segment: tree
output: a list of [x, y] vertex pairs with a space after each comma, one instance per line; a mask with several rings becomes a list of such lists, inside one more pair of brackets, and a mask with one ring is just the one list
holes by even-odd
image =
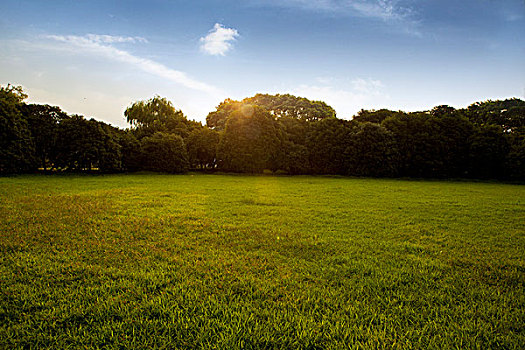
[[328, 118], [335, 118], [335, 110], [322, 101], [311, 101], [302, 97], [298, 97], [288, 94], [278, 94], [274, 95], [262, 94], [256, 94], [255, 96], [243, 99], [242, 101], [238, 101], [227, 99], [217, 106], [216, 110], [208, 114], [207, 119], [207, 126], [219, 130], [224, 130], [228, 118], [233, 112], [241, 108], [245, 105], [256, 105], [267, 110], [273, 118], [278, 119], [283, 117], [287, 117], [310, 122], [316, 121]]
[[182, 173], [188, 171], [188, 158], [185, 144], [181, 136], [159, 132], [157, 132], [150, 136], [144, 137], [141, 141], [142, 162], [144, 169], [154, 171], [173, 173]]
[[87, 121], [82, 115], [72, 115], [71, 117], [61, 121], [58, 128], [57, 153], [56, 166], [63, 170], [76, 171], [80, 171], [86, 169], [91, 169], [92, 165], [98, 145], [91, 140], [91, 132]]
[[510, 99], [491, 101], [477, 102], [469, 106], [465, 112], [468, 118], [476, 125], [484, 125], [489, 124], [494, 125], [498, 125], [502, 128], [504, 132], [512, 132], [517, 129], [525, 127], [525, 101], [515, 98]]
[[351, 134], [356, 123], [334, 118], [332, 119], [326, 119], [312, 124], [309, 130], [307, 138], [307, 146], [309, 157], [310, 168], [313, 173], [320, 174], [336, 174], [343, 175], [346, 173], [348, 166], [345, 154], [346, 149], [350, 146]]
[[347, 175], [367, 176], [382, 177], [395, 175], [397, 171], [399, 154], [393, 133], [378, 124], [366, 122], [357, 124], [352, 133], [349, 145], [345, 151], [345, 156], [348, 164]]
[[433, 122], [433, 118], [430, 114], [418, 112], [419, 113], [401, 114], [385, 119], [381, 125], [393, 133], [399, 152], [399, 175], [414, 177], [436, 177], [440, 175], [440, 170], [443, 166], [442, 161], [438, 156], [439, 150], [439, 140], [436, 136], [439, 132]]
[[141, 157], [142, 159], [141, 150], [141, 145], [133, 133], [129, 130], [119, 130], [119, 138], [118, 138], [121, 150], [121, 165], [123, 170], [132, 172], [140, 170], [141, 166]]
[[225, 130], [226, 122], [229, 116], [235, 111], [239, 109], [242, 105], [242, 103], [238, 101], [232, 100], [228, 98], [217, 106], [215, 111], [210, 112], [206, 118], [206, 124], [208, 127], [218, 131]]
[[310, 171], [308, 158], [307, 137], [308, 131], [312, 123], [286, 116], [284, 116], [277, 120], [283, 136], [282, 151], [282, 157], [279, 168], [290, 174], [304, 174]]
[[482, 125], [476, 127], [470, 139], [470, 151], [469, 174], [471, 177], [484, 178], [497, 178], [504, 176], [504, 168], [505, 162], [509, 149], [509, 145], [502, 128], [497, 125]]
[[302, 97], [299, 97], [288, 94], [278, 94], [274, 95], [264, 94], [257, 94], [254, 96], [243, 100], [243, 103], [246, 103], [261, 106], [270, 112], [270, 114], [277, 118], [284, 117], [290, 117], [296, 119], [310, 122], [317, 121], [328, 118], [335, 118], [336, 115], [335, 110], [324, 102], [320, 101], [312, 101]]
[[109, 172], [116, 171], [121, 169], [121, 149], [115, 129], [107, 124], [97, 121], [93, 119], [87, 120], [81, 115], [74, 115], [61, 121], [58, 126], [58, 137], [56, 145], [57, 153], [55, 166], [64, 170], [75, 171], [92, 170], [95, 168], [105, 172]]
[[39, 166], [46, 171], [48, 167], [54, 164], [57, 151], [56, 146], [58, 135], [58, 124], [62, 121], [68, 118], [66, 113], [56, 106], [34, 104], [22, 105], [22, 113], [27, 121], [29, 129], [31, 133], [35, 148], [35, 154], [39, 161]]
[[258, 106], [244, 105], [243, 107], [233, 112], [227, 120], [226, 126], [219, 143], [217, 154], [220, 168], [228, 171], [247, 172], [255, 173], [261, 172], [265, 169], [278, 170], [279, 161], [282, 157], [281, 152], [282, 134], [278, 124], [272, 117], [268, 111]]
[[365, 122], [380, 124], [386, 119], [391, 117], [395, 117], [396, 115], [403, 114], [403, 112], [397, 112], [386, 109], [374, 110], [367, 110], [361, 109], [353, 119], [355, 121], [364, 123]]
[[469, 140], [473, 132], [473, 124], [463, 115], [463, 111], [447, 106], [439, 106], [434, 108], [431, 112], [432, 117], [428, 121], [432, 130], [431, 136], [433, 139], [434, 150], [433, 154], [435, 167], [434, 172], [435, 176], [442, 177], [453, 177], [464, 176], [468, 170], [469, 148]]
[[158, 132], [169, 133], [186, 137], [192, 129], [201, 125], [198, 123], [189, 121], [181, 111], [176, 109], [171, 102], [164, 98], [156, 96], [146, 101], [139, 101], [134, 103], [125, 110], [125, 116], [128, 123], [130, 123], [138, 139], [146, 136], [150, 136]]
[[122, 147], [119, 138], [119, 130], [111, 125], [98, 121], [91, 120], [99, 125], [93, 127], [99, 133], [94, 135], [102, 140], [98, 153], [97, 165], [99, 170], [102, 172], [114, 172], [122, 170]]
[[455, 115], [457, 111], [455, 108], [447, 105], [438, 105], [440, 106], [435, 106], [430, 112], [431, 115], [437, 117], [443, 117]]
[[509, 135], [508, 136], [509, 151], [507, 155], [506, 164], [506, 172], [508, 177], [515, 179], [525, 180], [525, 131], [515, 132]]
[[36, 163], [34, 152], [34, 146], [28, 124], [21, 112], [23, 104], [23, 100], [27, 98], [20, 86], [7, 85], [6, 87], [0, 87], [0, 173], [17, 173], [26, 172], [36, 168]]
[[217, 131], [204, 127], [193, 129], [186, 140], [186, 142], [190, 164], [193, 167], [200, 167], [201, 169], [208, 168], [214, 168], [216, 164], [216, 152], [219, 141], [219, 134]]

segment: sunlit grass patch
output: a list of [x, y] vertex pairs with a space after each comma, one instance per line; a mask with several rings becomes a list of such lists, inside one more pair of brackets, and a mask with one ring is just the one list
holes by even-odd
[[405, 181], [316, 177], [119, 175], [90, 177], [36, 177], [0, 178], [0, 348], [45, 347], [49, 348], [79, 347], [140, 348], [340, 348], [344, 347], [445, 348], [520, 348], [524, 342], [525, 296], [525, 227], [524, 186], [489, 183]]

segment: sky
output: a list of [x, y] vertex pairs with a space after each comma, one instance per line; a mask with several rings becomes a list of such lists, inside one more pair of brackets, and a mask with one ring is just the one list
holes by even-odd
[[474, 102], [515, 97], [523, 99], [525, 94], [525, 0], [200, 0], [187, 1], [167, 0], [129, 1], [107, 0], [0, 0], [0, 85], [21, 85], [29, 96], [28, 102], [57, 105], [70, 114], [79, 114], [121, 127], [127, 126], [123, 111], [134, 102], [159, 95], [168, 99], [190, 119], [205, 122], [206, 115], [226, 98], [241, 99], [259, 93], [288, 93], [326, 102], [335, 109], [339, 118], [349, 119], [361, 109], [426, 110], [445, 103], [460, 109]]

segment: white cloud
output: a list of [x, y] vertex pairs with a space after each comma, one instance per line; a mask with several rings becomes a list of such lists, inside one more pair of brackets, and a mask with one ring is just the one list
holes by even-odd
[[395, 20], [404, 19], [411, 15], [412, 11], [410, 8], [401, 6], [398, 0], [379, 0], [375, 1], [347, 1], [347, 6], [354, 9], [361, 14], [368, 17], [373, 17], [380, 18], [384, 20]]
[[251, 0], [251, 3], [260, 6], [270, 6], [291, 8], [295, 8], [338, 16], [357, 17], [374, 19], [382, 21], [402, 32], [410, 35], [418, 37], [422, 36], [420, 29], [420, 24], [415, 10], [410, 4], [414, 0]]
[[223, 95], [218, 89], [208, 84], [201, 82], [189, 77], [186, 73], [169, 68], [162, 64], [148, 59], [135, 56], [128, 52], [114, 47], [111, 43], [134, 42], [145, 42], [145, 39], [134, 37], [116, 37], [104, 35], [99, 35], [89, 34], [85, 36], [78, 36], [70, 35], [66, 36], [58, 35], [49, 35], [45, 38], [60, 42], [66, 45], [65, 49], [77, 53], [79, 49], [97, 56], [101, 56], [111, 60], [131, 65], [143, 71], [184, 86], [188, 88], [204, 92], [213, 95]]
[[216, 23], [211, 31], [204, 37], [200, 38], [201, 46], [201, 50], [206, 53], [212, 55], [219, 55], [223, 56], [233, 47], [232, 43], [239, 35], [237, 30], [232, 28], [225, 28], [220, 23]]
[[138, 42], [141, 43], [145, 43], [149, 42], [145, 38], [141, 37], [129, 37], [117, 36], [105, 35], [91, 34], [87, 34], [86, 37], [89, 40], [94, 42], [106, 44], [119, 43], [134, 43]]
[[316, 78], [316, 81], [321, 84], [326, 85], [333, 83], [334, 79], [335, 78], [330, 77], [322, 76]]
[[371, 78], [366, 79], [360, 78], [358, 78], [351, 81], [351, 82], [355, 91], [358, 92], [368, 94], [377, 94], [384, 86], [382, 82], [378, 80], [371, 79]]
[[297, 7], [309, 10], [322, 11], [366, 17], [379, 18], [385, 20], [397, 20], [406, 18], [412, 15], [413, 11], [411, 7], [402, 5], [402, 0], [252, 0], [259, 5], [267, 5], [291, 7]]
[[[350, 81], [350, 87], [337, 87], [333, 85], [303, 85], [291, 90], [292, 94], [314, 100], [320, 100], [325, 102], [335, 109], [339, 118], [349, 119], [361, 109], [380, 108], [386, 106], [390, 100], [389, 95], [384, 91], [385, 86], [380, 80], [358, 78]], [[334, 78], [333, 82], [336, 82]]]

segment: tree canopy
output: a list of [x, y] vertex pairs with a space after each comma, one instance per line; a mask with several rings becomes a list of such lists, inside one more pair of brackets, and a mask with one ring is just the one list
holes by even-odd
[[279, 95], [260, 94], [238, 101], [227, 99], [207, 116], [207, 126], [189, 119], [167, 99], [159, 96], [133, 103], [125, 112], [125, 117], [132, 127], [120, 129], [103, 122], [77, 115], [68, 115], [56, 106], [24, 103], [26, 96], [20, 86], [0, 87], [0, 174], [8, 174], [41, 171], [53, 172], [66, 171], [108, 172], [145, 170], [179, 173], [192, 169], [257, 173], [268, 171], [291, 174], [331, 174], [357, 176], [387, 176], [453, 178], [459, 177], [515, 179], [525, 180], [525, 102], [516, 98], [504, 100], [479, 102], [461, 109], [442, 104], [425, 111], [410, 113], [385, 109], [359, 111], [352, 120], [339, 119], [332, 108], [325, 103], [287, 94]]
[[27, 97], [20, 86], [15, 86], [9, 85], [6, 87], [0, 87], [0, 173], [11, 173], [26, 172], [34, 168], [34, 161], [35, 157], [34, 142], [31, 136], [27, 120], [21, 112], [23, 102]]
[[158, 132], [142, 139], [141, 144], [143, 159], [143, 168], [147, 170], [174, 173], [182, 173], [188, 171], [188, 159], [184, 142], [181, 136], [172, 134]]
[[200, 124], [188, 120], [182, 112], [174, 107], [172, 103], [165, 98], [156, 96], [146, 101], [139, 101], [134, 103], [126, 109], [124, 114], [128, 123], [132, 126], [136, 133], [137, 137], [141, 138], [159, 132], [175, 134], [182, 136], [187, 136], [192, 129]]
[[311, 101], [302, 97], [298, 97], [288, 94], [278, 94], [274, 95], [264, 94], [256, 94], [255, 96], [243, 99], [242, 101], [238, 101], [227, 99], [217, 106], [216, 110], [208, 114], [207, 119], [207, 123], [208, 127], [220, 130], [224, 129], [226, 121], [231, 113], [245, 105], [255, 105], [267, 110], [273, 118], [287, 117], [310, 122], [321, 120], [327, 118], [335, 118], [336, 114], [334, 109], [322, 101]]
[[234, 111], [227, 120], [226, 126], [219, 143], [217, 152], [217, 156], [220, 167], [228, 171], [245, 172], [261, 172], [265, 169], [277, 170], [279, 158], [280, 147], [282, 140], [279, 127], [277, 123], [268, 111], [258, 106], [247, 105], [243, 105], [243, 107]]

